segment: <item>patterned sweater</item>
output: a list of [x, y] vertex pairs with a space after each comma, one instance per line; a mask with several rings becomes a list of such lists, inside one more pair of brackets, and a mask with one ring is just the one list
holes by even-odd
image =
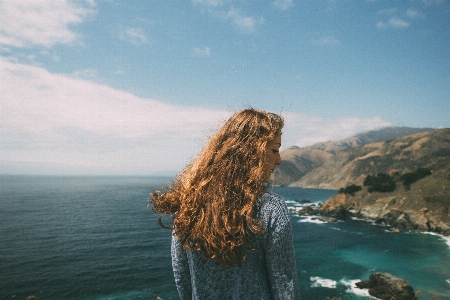
[[172, 237], [172, 263], [176, 285], [181, 299], [281, 299], [301, 299], [299, 292], [290, 218], [284, 199], [276, 194], [266, 192], [261, 198], [258, 204], [256, 213], [258, 218], [265, 220], [264, 225], [265, 235], [255, 235], [256, 250], [250, 251], [243, 263], [236, 267], [223, 267], [214, 259], [205, 260], [203, 254], [197, 251], [193, 252], [187, 250], [183, 250], [177, 238]]

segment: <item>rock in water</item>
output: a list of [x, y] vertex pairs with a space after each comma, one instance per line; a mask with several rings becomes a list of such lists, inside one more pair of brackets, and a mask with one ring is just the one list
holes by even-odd
[[307, 207], [304, 207], [300, 210], [299, 210], [297, 214], [300, 216], [311, 215], [315, 214], [314, 213], [314, 209], [310, 206], [305, 206]]
[[369, 294], [377, 298], [382, 299], [391, 299], [393, 298], [397, 300], [412, 300], [415, 296], [413, 288], [404, 280], [396, 277], [390, 274], [386, 273], [377, 272], [370, 275], [369, 280], [363, 281], [356, 283], [356, 286], [361, 289], [368, 288], [369, 290]]

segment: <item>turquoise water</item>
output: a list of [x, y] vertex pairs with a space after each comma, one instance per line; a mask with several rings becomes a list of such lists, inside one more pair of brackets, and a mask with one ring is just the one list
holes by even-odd
[[[136, 177], [52, 177], [0, 176], [0, 299], [23, 299], [32, 294], [42, 299], [156, 299], [157, 295], [164, 299], [178, 299], [172, 275], [170, 257], [170, 231], [161, 229], [156, 222], [157, 216], [146, 206], [149, 192], [166, 182], [168, 178]], [[362, 290], [354, 288], [354, 282], [367, 279], [370, 274], [376, 271], [388, 272], [406, 280], [417, 290], [422, 290], [419, 299], [430, 299], [433, 294], [439, 299], [450, 299], [450, 247], [442, 237], [427, 234], [407, 233], [394, 234], [384, 228], [356, 220], [329, 224], [298, 217], [293, 212], [292, 219], [300, 288], [304, 299], [326, 299], [326, 297], [341, 296], [345, 299], [367, 299]], [[292, 210], [301, 205], [293, 200], [323, 201], [334, 195], [337, 191], [279, 187], [272, 189], [283, 196]]]

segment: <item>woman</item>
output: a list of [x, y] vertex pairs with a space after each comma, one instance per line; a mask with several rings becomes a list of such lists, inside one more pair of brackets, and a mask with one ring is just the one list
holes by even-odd
[[234, 114], [210, 140], [197, 158], [176, 179], [173, 185], [165, 190], [151, 193], [151, 201], [155, 212], [173, 215], [172, 264], [177, 288], [181, 299], [300, 299], [294, 253], [290, 217], [284, 200], [279, 196], [267, 191], [267, 181], [277, 165], [281, 164], [279, 149], [281, 145], [281, 131], [285, 121], [278, 115], [249, 108]]

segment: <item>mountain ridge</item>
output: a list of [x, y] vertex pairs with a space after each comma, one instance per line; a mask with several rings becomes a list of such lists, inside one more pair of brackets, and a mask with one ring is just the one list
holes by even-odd
[[[381, 129], [358, 134], [342, 140], [334, 141], [321, 142], [301, 148], [296, 146], [292, 146], [282, 151], [281, 152], [282, 164], [276, 169], [271, 178], [271, 183], [275, 185], [291, 185], [313, 170], [321, 166], [335, 155], [341, 151], [360, 147], [366, 144], [394, 139], [398, 137], [423, 132], [435, 130], [431, 128], [390, 127], [386, 127]], [[304, 186], [308, 188], [313, 186]], [[321, 187], [324, 188], [331, 188], [329, 187]]]
[[[345, 149], [330, 155], [323, 163], [307, 172], [298, 180], [290, 183], [289, 186], [297, 186], [307, 188], [317, 188], [340, 189], [339, 194], [327, 200], [314, 214], [318, 214], [345, 219], [351, 217], [373, 221], [377, 223], [391, 226], [399, 230], [406, 230], [434, 232], [448, 236], [450, 235], [450, 128], [442, 128], [398, 137], [390, 140], [373, 142], [357, 147]], [[383, 185], [375, 188], [370, 185], [380, 181], [382, 177], [384, 181]], [[317, 148], [302, 153], [304, 159]], [[299, 162], [299, 158], [291, 154]]]

